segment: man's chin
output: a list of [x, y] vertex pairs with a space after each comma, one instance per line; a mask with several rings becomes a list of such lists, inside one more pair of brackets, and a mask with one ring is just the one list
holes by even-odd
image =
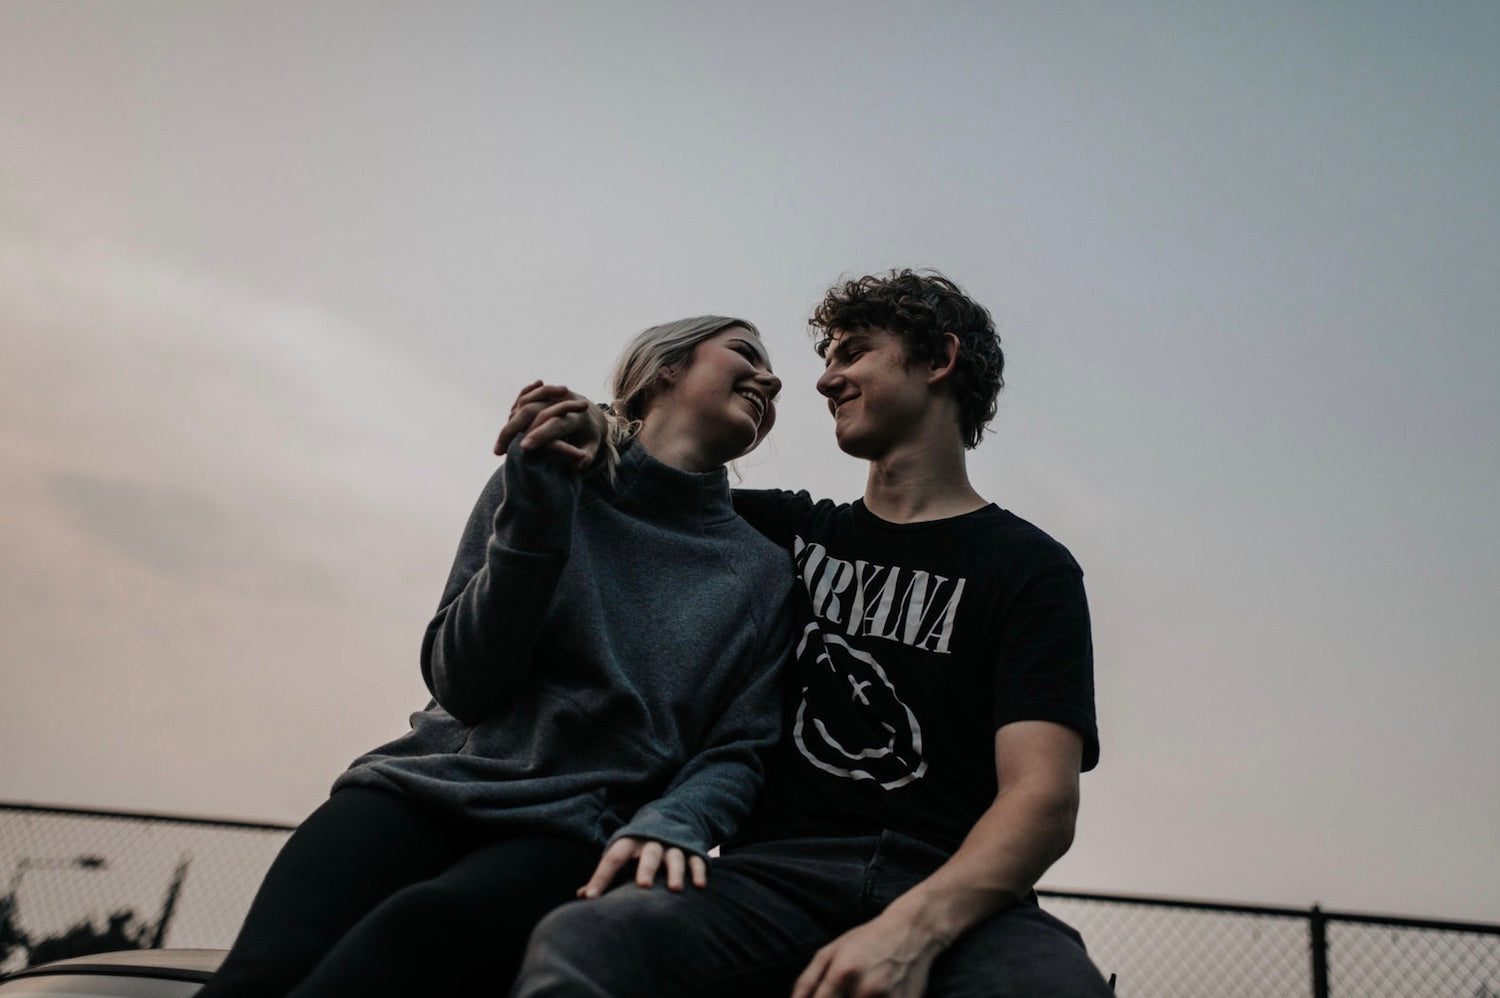
[[835, 433], [836, 443], [840, 450], [849, 456], [864, 460], [872, 460], [874, 456], [874, 449], [871, 442], [865, 437], [851, 431], [844, 431], [837, 427]]

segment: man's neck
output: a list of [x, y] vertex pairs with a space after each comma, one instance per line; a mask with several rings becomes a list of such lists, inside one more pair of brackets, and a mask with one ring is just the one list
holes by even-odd
[[972, 486], [969, 481], [962, 447], [926, 446], [914, 442], [870, 462], [863, 500], [866, 508], [881, 519], [897, 523], [911, 523], [944, 519], [965, 514], [985, 507], [988, 503]]

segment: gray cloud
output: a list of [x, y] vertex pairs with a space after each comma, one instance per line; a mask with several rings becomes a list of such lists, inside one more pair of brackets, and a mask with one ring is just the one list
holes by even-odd
[[232, 523], [226, 511], [213, 497], [178, 489], [93, 477], [76, 471], [54, 475], [48, 483], [50, 495], [76, 526], [127, 556], [163, 573], [194, 581], [233, 564], [235, 557]]

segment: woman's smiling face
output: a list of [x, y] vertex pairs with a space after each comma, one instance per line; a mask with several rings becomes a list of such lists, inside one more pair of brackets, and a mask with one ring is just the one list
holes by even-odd
[[658, 397], [657, 403], [685, 409], [712, 450], [726, 454], [725, 461], [743, 455], [756, 447], [773, 426], [776, 418], [775, 400], [781, 388], [781, 381], [771, 371], [768, 357], [758, 336], [742, 326], [731, 326], [696, 344], [686, 363], [669, 375], [670, 387]]

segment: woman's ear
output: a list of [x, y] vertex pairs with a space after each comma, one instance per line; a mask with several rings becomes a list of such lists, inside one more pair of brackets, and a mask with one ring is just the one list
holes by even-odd
[[652, 379], [639, 394], [641, 419], [658, 398], [673, 387], [680, 369], [678, 365], [668, 365], [657, 370]]
[[650, 387], [650, 391], [653, 395], [662, 391], [667, 390], [674, 386], [677, 376], [680, 372], [680, 365], [667, 365], [658, 370], [652, 380]]
[[951, 376], [955, 368], [960, 346], [958, 337], [953, 333], [944, 333], [942, 343], [930, 362], [927, 383], [931, 385], [945, 380]]

